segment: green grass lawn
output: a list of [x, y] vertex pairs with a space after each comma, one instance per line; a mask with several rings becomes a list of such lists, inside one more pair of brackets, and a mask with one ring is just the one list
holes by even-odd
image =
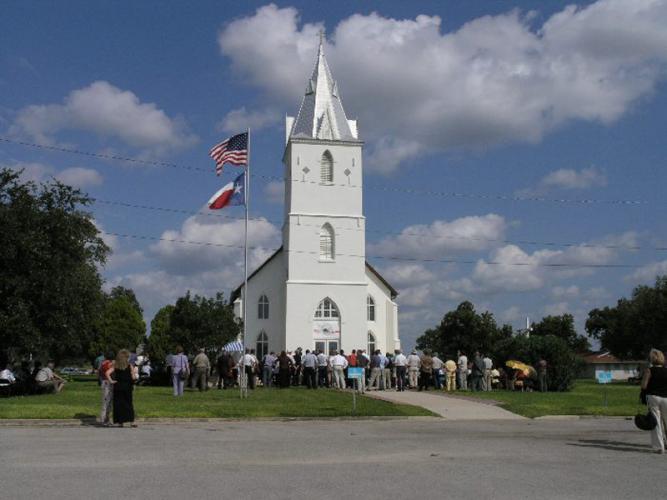
[[[240, 399], [238, 390], [222, 390], [212, 389], [203, 393], [187, 390], [183, 398], [173, 398], [171, 387], [136, 387], [134, 394], [135, 411], [138, 418], [168, 418], [173, 417], [220, 418], [293, 417], [352, 417], [352, 393], [324, 389], [312, 391], [303, 388], [275, 389], [267, 390], [260, 388], [250, 392], [249, 398], [245, 400]], [[77, 378], [67, 384], [61, 394], [4, 398], [0, 400], [0, 419], [62, 419], [98, 417], [101, 404], [101, 391], [94, 379]], [[358, 396], [356, 416], [431, 416], [430, 412], [422, 408], [408, 405], [397, 405], [384, 401]]]
[[517, 414], [529, 417], [536, 417], [548, 415], [588, 415], [611, 416], [628, 416], [635, 415], [639, 408], [639, 386], [625, 383], [615, 383], [607, 385], [608, 397], [608, 405], [604, 407], [604, 395], [605, 387], [592, 380], [577, 380], [571, 392], [522, 392], [500, 391], [471, 393], [467, 392], [461, 392], [456, 394], [474, 398], [494, 400], [500, 402], [502, 407]]

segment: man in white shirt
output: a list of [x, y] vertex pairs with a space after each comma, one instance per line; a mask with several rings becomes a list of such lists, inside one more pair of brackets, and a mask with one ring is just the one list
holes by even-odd
[[418, 384], [418, 380], [419, 372], [421, 365], [421, 360], [417, 353], [414, 349], [407, 358], [407, 362], [409, 383], [409, 388], [417, 388]]
[[437, 353], [434, 353], [432, 357], [432, 363], [433, 377], [435, 384], [435, 389], [438, 390], [442, 389], [442, 370], [444, 363], [439, 357]]
[[458, 377], [458, 384], [459, 390], [467, 390], [468, 359], [467, 356], [462, 351], [458, 351], [457, 371]]
[[492, 374], [491, 374], [493, 367], [493, 363], [491, 359], [490, 359], [488, 355], [484, 355], [483, 359], [484, 369], [483, 386], [483, 390], [488, 391], [492, 391]]
[[407, 364], [407, 360], [406, 356], [401, 352], [403, 351], [397, 349], [393, 360], [394, 366], [396, 370], [396, 391], [400, 392], [404, 391]]
[[317, 356], [318, 364], [317, 363], [318, 369], [318, 385], [321, 387], [327, 385], [327, 375], [328, 359], [326, 355], [320, 349]]
[[347, 358], [344, 355], [343, 349], [338, 354], [334, 355], [331, 362], [333, 370], [333, 387], [340, 389], [345, 389], [345, 380], [344, 371], [348, 364]]
[[308, 389], [317, 389], [317, 377], [316, 377], [318, 362], [317, 356], [313, 353], [312, 353], [307, 349], [305, 355], [302, 360], [304, 378]]

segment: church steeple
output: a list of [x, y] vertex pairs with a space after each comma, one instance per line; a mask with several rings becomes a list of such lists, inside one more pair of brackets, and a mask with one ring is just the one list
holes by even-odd
[[321, 32], [316, 64], [312, 74], [306, 85], [306, 90], [297, 116], [289, 130], [287, 139], [292, 138], [303, 138], [329, 140], [358, 141], [356, 121], [347, 119], [341, 101], [336, 83], [332, 76], [324, 54], [324, 33]]

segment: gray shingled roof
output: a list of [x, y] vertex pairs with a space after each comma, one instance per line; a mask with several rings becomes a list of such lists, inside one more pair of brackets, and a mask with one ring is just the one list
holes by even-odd
[[337, 85], [332, 76], [323, 51], [322, 41], [319, 47], [316, 65], [306, 87], [306, 91], [289, 137], [334, 140], [357, 140], [351, 130], [338, 92]]

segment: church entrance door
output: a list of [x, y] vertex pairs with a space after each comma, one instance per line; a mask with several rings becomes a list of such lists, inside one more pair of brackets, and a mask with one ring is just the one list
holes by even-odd
[[335, 303], [330, 298], [325, 298], [319, 304], [315, 312], [313, 322], [313, 338], [316, 350], [320, 350], [327, 355], [339, 350], [340, 340], [340, 326], [341, 324], [339, 310]]
[[320, 350], [327, 355], [338, 351], [339, 347], [338, 346], [339, 342], [336, 340], [315, 340], [315, 350]]

